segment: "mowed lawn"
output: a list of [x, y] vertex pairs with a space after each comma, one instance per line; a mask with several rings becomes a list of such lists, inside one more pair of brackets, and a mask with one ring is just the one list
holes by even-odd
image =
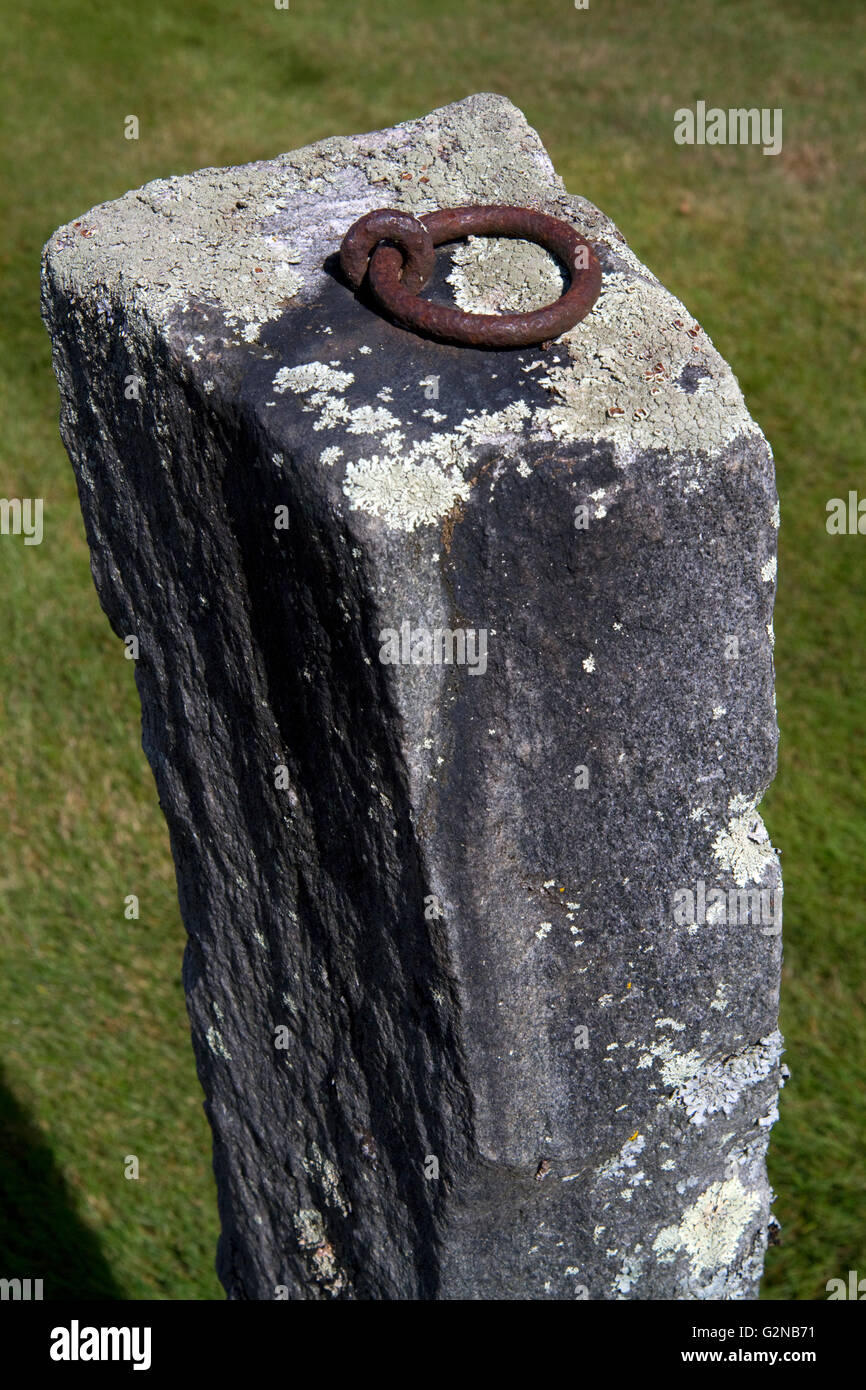
[[[823, 1299], [827, 1279], [866, 1268], [863, 1207], [866, 942], [861, 875], [866, 859], [865, 537], [826, 534], [827, 499], [866, 489], [864, 410], [864, 296], [866, 12], [857, 0], [667, 1], [595, 0], [582, 12], [566, 0], [382, 0], [366, 5], [300, 0], [279, 11], [267, 0], [152, 0], [147, 4], [3, 0], [2, 266], [0, 270], [2, 496], [45, 498], [45, 539], [39, 547], [0, 537], [0, 868], [2, 1121], [0, 1275], [45, 1277], [47, 1295], [219, 1299], [213, 1264], [217, 1227], [209, 1139], [192, 1058], [180, 978], [183, 939], [165, 830], [141, 747], [134, 676], [96, 601], [72, 473], [57, 432], [58, 399], [38, 309], [39, 248], [57, 225], [154, 177], [267, 157], [328, 135], [378, 129], [481, 89], [506, 93], [538, 128], [568, 186], [610, 213], [634, 249], [702, 322], [737, 374], [753, 414], [774, 444], [782, 506], [776, 633], [781, 771], [763, 809], [786, 874], [783, 1026], [791, 1070], [770, 1152], [784, 1241], [768, 1253], [765, 1298]], [[773, 159], [754, 147], [677, 147], [672, 113], [701, 99], [711, 105], [783, 108], [783, 152]], [[140, 897], [140, 920], [125, 920], [126, 895]], [[124, 1179], [126, 1155], [139, 1157], [140, 1180]], [[139, 117], [140, 139], [124, 139], [124, 118]]]

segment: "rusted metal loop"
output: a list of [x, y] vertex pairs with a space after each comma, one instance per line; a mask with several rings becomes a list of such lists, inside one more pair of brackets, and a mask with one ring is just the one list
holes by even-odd
[[[354, 248], [364, 245], [364, 258], [369, 256], [368, 279], [375, 299], [394, 321], [406, 328], [443, 342], [487, 348], [511, 348], [529, 346], [554, 339], [584, 318], [597, 299], [601, 286], [601, 267], [589, 242], [569, 225], [551, 216], [529, 209], [501, 205], [460, 207], [435, 211], [418, 219], [388, 210], [369, 214], [348, 231], [341, 250], [341, 264], [354, 285], [361, 256]], [[470, 235], [517, 238], [532, 241], [544, 247], [566, 267], [572, 283], [556, 302], [535, 311], [499, 315], [468, 313], [461, 309], [420, 299], [412, 286], [416, 278], [413, 273], [406, 283], [410, 262], [396, 246], [381, 243], [372, 250], [367, 238], [373, 226], [389, 240], [408, 247], [406, 219], [428, 234], [433, 247]], [[414, 234], [412, 246], [423, 247], [423, 239]], [[399, 225], [388, 222], [393, 215], [401, 218]], [[432, 270], [432, 264], [421, 282], [425, 284]], [[422, 263], [420, 258], [411, 263], [413, 270]], [[346, 265], [347, 242], [349, 261]]]
[[346, 234], [341, 246], [340, 259], [342, 269], [355, 289], [359, 288], [368, 270], [371, 252], [385, 240], [396, 244], [401, 250], [396, 264], [400, 281], [407, 292], [415, 294], [427, 283], [435, 265], [435, 250], [429, 231], [420, 221], [410, 214], [399, 210], [384, 208], [367, 214], [356, 221]]

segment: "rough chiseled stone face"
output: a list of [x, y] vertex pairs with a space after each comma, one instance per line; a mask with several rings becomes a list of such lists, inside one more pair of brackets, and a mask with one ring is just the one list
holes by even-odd
[[[727, 366], [681, 304], [639, 263], [601, 212], [565, 191], [536, 135], [506, 99], [482, 94], [387, 132], [328, 141], [263, 164], [156, 182], [59, 230], [45, 248], [44, 301], [99, 595], [117, 634], [138, 634], [143, 737], [169, 827], [188, 942], [184, 972], [196, 1056], [213, 1133], [222, 1227], [218, 1269], [230, 1297], [634, 1299], [754, 1297], [770, 1213], [764, 1158], [779, 1080], [779, 867], [756, 808], [775, 768], [772, 632], [777, 508], [771, 454]], [[605, 279], [590, 316], [548, 348], [491, 353], [427, 343], [383, 320], [341, 284], [335, 257], [347, 226], [372, 207], [431, 208], [492, 201], [531, 205], [568, 220], [596, 244]], [[430, 293], [485, 312], [534, 307], [559, 295], [560, 271], [545, 253], [521, 243], [474, 240], [441, 253]]]

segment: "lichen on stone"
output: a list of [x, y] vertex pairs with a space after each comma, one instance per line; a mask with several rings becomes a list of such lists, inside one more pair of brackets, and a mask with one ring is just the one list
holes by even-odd
[[396, 458], [373, 456], [347, 464], [343, 488], [351, 508], [381, 518], [394, 529], [410, 531], [421, 525], [434, 523], [449, 512], [456, 502], [469, 496], [470, 486], [455, 467], [443, 468], [436, 459], [424, 455], [417, 444], [404, 462]]
[[316, 1143], [311, 1143], [310, 1148], [310, 1156], [302, 1161], [307, 1173], [317, 1181], [328, 1204], [338, 1210], [344, 1216], [348, 1214], [350, 1207], [342, 1193], [339, 1173], [332, 1161], [324, 1156]]
[[69, 285], [107, 285], [133, 310], [160, 324], [193, 301], [215, 308], [246, 342], [256, 341], [262, 323], [278, 316], [303, 285], [303, 277], [296, 268], [300, 257], [289, 239], [266, 230], [265, 223], [272, 204], [274, 181], [272, 167], [265, 164], [161, 178], [92, 210], [75, 224], [58, 229], [48, 246], [59, 273]]
[[454, 250], [452, 269], [447, 278], [452, 287], [456, 304], [467, 312], [494, 314], [528, 312], [549, 304], [561, 296], [566, 283], [557, 263], [542, 247], [517, 239], [469, 237], [466, 243]]
[[703, 1191], [694, 1203], [685, 1210], [679, 1224], [665, 1227], [655, 1237], [652, 1248], [662, 1262], [671, 1260], [681, 1253], [688, 1258], [692, 1278], [699, 1279], [725, 1269], [734, 1261], [750, 1222], [762, 1204], [760, 1194], [755, 1189], [747, 1189], [737, 1175], [723, 1182], [715, 1182]]
[[[663, 449], [690, 459], [671, 474], [683, 483], [701, 487], [701, 459], [719, 452], [739, 435], [761, 434], [749, 414], [734, 375], [702, 331], [696, 328], [686, 308], [641, 267], [640, 276], [618, 271], [604, 276], [601, 295], [588, 316], [562, 337], [571, 359], [568, 365], [552, 366], [541, 380], [554, 399], [549, 409], [537, 411], [535, 424], [558, 439], [581, 437], [612, 440], [619, 466], [625, 467], [641, 448]], [[689, 394], [676, 385], [683, 369], [699, 365], [714, 390]]]
[[729, 806], [731, 817], [726, 828], [718, 833], [712, 845], [713, 854], [722, 867], [730, 873], [740, 888], [751, 882], [760, 882], [765, 870], [778, 862], [762, 819], [756, 809], [758, 797], [738, 795], [730, 799]]
[[674, 1092], [674, 1100], [681, 1104], [694, 1124], [702, 1126], [710, 1115], [721, 1112], [729, 1116], [739, 1103], [747, 1089], [767, 1079], [777, 1067], [783, 1050], [783, 1041], [780, 1033], [776, 1030], [756, 1043], [730, 1056], [702, 1064], [692, 1074], [680, 1080]]
[[325, 1239], [324, 1221], [320, 1212], [312, 1207], [301, 1210], [293, 1215], [293, 1223], [295, 1227], [299, 1243], [303, 1249], [311, 1249], [323, 1243]]
[[330, 393], [345, 390], [354, 380], [354, 374], [348, 371], [336, 369], [332, 366], [320, 361], [312, 361], [291, 367], [283, 367], [278, 370], [273, 382], [273, 389], [280, 394], [290, 390], [301, 393], [314, 391]]
[[219, 1031], [214, 1025], [208, 1028], [206, 1035], [209, 1047], [213, 1054], [227, 1061], [232, 1061], [231, 1055], [228, 1051]]
[[638, 1156], [642, 1153], [646, 1145], [646, 1139], [644, 1135], [638, 1133], [625, 1142], [616, 1156], [605, 1163], [598, 1169], [597, 1176], [599, 1180], [611, 1180], [624, 1177], [627, 1170], [636, 1168]]

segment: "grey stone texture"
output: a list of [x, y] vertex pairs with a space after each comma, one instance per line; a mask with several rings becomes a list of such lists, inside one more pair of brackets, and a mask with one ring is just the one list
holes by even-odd
[[[604, 214], [566, 191], [537, 135], [507, 99], [482, 93], [390, 130], [322, 142], [266, 162], [156, 181], [58, 230], [44, 250], [43, 302], [62, 399], [61, 431], [74, 466], [99, 597], [117, 636], [138, 635], [143, 742], [167, 821], [188, 942], [183, 969], [195, 1054], [213, 1135], [221, 1224], [217, 1270], [234, 1299], [739, 1299], [756, 1297], [770, 1218], [765, 1153], [780, 1083], [778, 863], [756, 807], [776, 768], [772, 630], [778, 512], [771, 453], [729, 369], [690, 314], [639, 261]], [[365, 211], [495, 202], [529, 205], [569, 221], [595, 244], [604, 271], [602, 294], [588, 318], [548, 347], [495, 353], [430, 343], [390, 324], [342, 284], [335, 257], [345, 230]], [[430, 293], [487, 312], [536, 306], [560, 293], [561, 273], [545, 252], [522, 243], [474, 239], [441, 252]], [[466, 662], [432, 662], [436, 629], [467, 634]]]

